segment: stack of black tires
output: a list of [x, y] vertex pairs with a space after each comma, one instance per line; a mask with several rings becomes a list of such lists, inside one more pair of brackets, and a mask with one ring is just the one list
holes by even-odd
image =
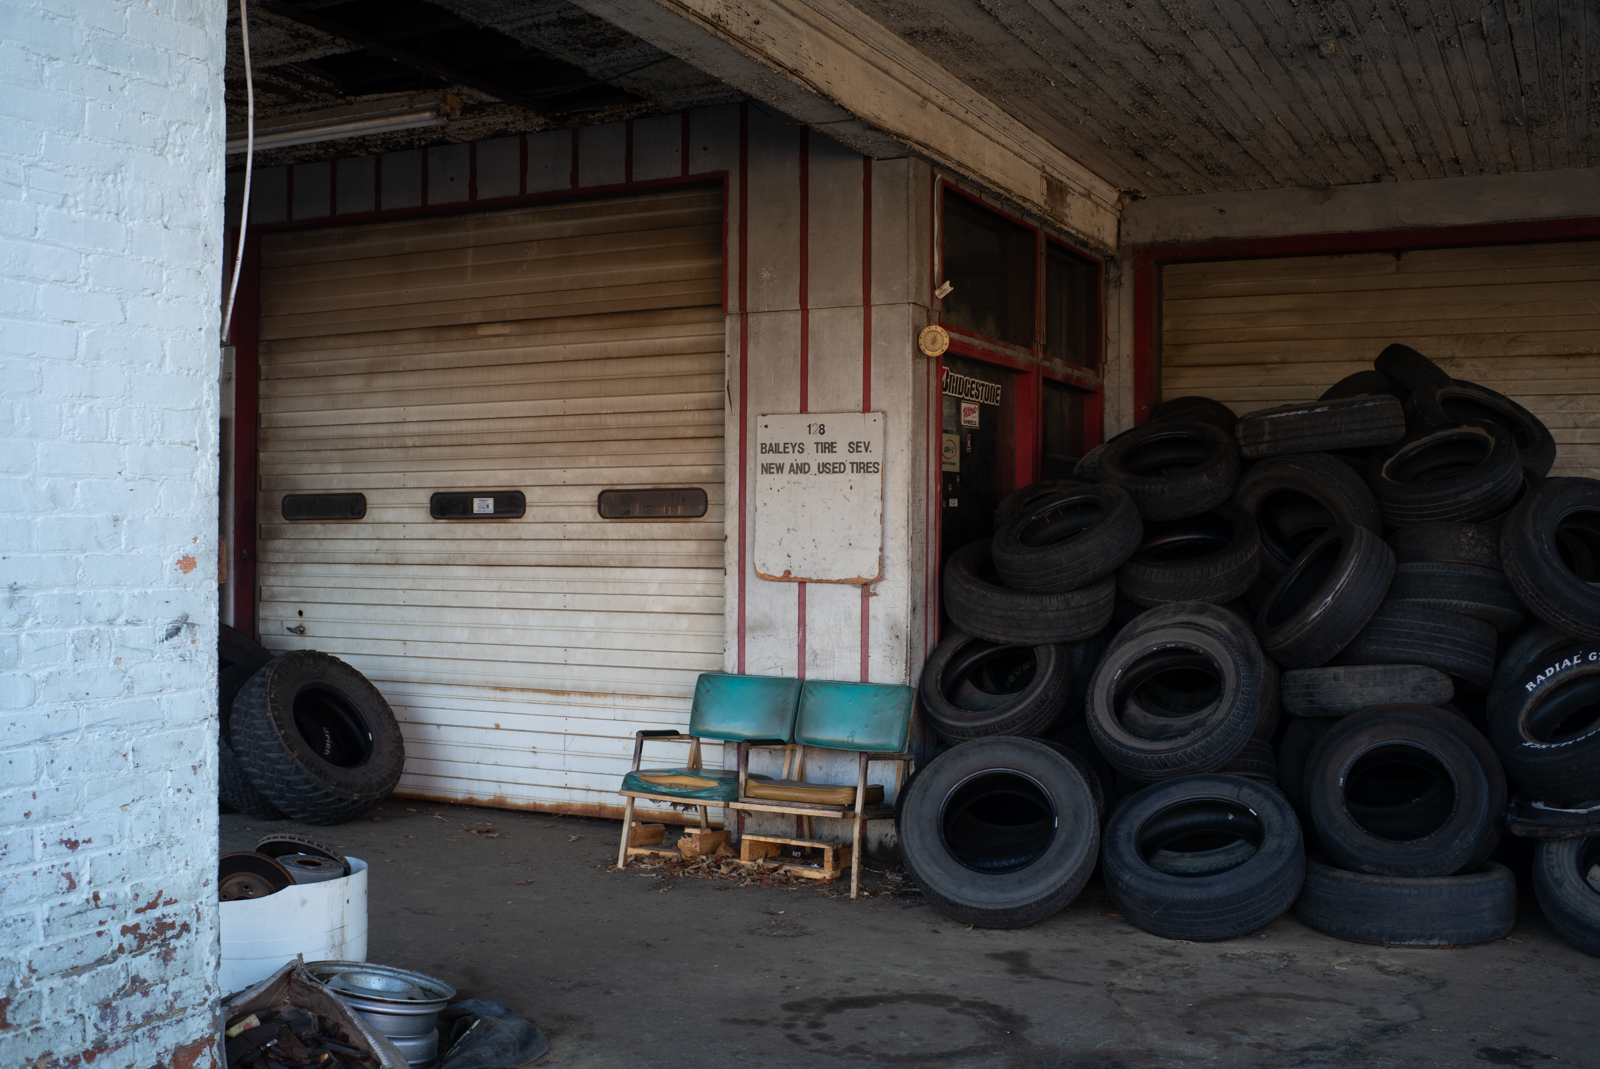
[[928, 659], [918, 693], [943, 746], [900, 795], [901, 851], [930, 902], [967, 923], [1008, 927], [1040, 921], [1078, 895], [1098, 860], [1110, 899], [1130, 921], [1160, 936], [1208, 941], [1248, 934], [1292, 908], [1311, 927], [1351, 939], [1422, 946], [1479, 942], [1505, 935], [1515, 920], [1516, 879], [1495, 857], [1505, 830], [1539, 840], [1531, 876], [1547, 916], [1573, 944], [1600, 954], [1600, 480], [1548, 477], [1557, 447], [1539, 419], [1500, 394], [1456, 379], [1413, 349], [1390, 345], [1369, 370], [1340, 381], [1319, 400], [1240, 416], [1209, 398], [1179, 398], [1085, 457], [1070, 480], [1027, 487], [1001, 504], [993, 538], [953, 553], [944, 573], [944, 605], [955, 627]]
[[234, 628], [222, 624], [219, 632], [218, 695], [219, 798], [222, 806], [262, 820], [291, 819], [328, 826], [352, 819], [387, 797], [398, 783], [404, 764], [404, 745], [396, 718], [383, 696], [361, 673], [343, 661], [319, 651], [303, 650], [278, 656]]

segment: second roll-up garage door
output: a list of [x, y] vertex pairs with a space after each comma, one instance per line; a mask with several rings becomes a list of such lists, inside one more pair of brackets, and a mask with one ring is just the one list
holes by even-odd
[[1247, 260], [1167, 265], [1162, 272], [1161, 395], [1168, 398], [1193, 394], [1216, 397], [1240, 412], [1314, 398], [1339, 378], [1365, 367], [1391, 341], [1408, 344], [1439, 362], [1456, 378], [1471, 380], [1513, 397], [1548, 424], [1560, 449], [1553, 475], [1600, 475], [1600, 241]]
[[[581, 809], [614, 803], [636, 728], [684, 724], [696, 673], [721, 668], [723, 645], [723, 434], [722, 197], [719, 189], [695, 189], [450, 218], [387, 222], [270, 236], [262, 241], [259, 631], [271, 648], [318, 648], [348, 660], [372, 679], [401, 717], [409, 754], [401, 790], [436, 797]], [[620, 488], [698, 488], [708, 496], [704, 516], [655, 519], [604, 519], [596, 511], [600, 492]], [[362, 519], [286, 520], [282, 501], [317, 515], [319, 495], [360, 492], [367, 503]]]

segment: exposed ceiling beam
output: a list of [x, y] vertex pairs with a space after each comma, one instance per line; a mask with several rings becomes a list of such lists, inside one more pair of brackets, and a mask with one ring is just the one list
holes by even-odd
[[1104, 250], [1115, 249], [1122, 196], [1118, 190], [845, 0], [575, 0], [577, 5], [739, 88], [746, 93], [873, 155], [883, 155], [883, 135], [992, 188]]
[[548, 117], [529, 99], [459, 70], [433, 61], [401, 47], [348, 28], [338, 22], [284, 0], [257, 0], [259, 6], [274, 15], [312, 28], [345, 41], [359, 49], [387, 58], [453, 84], [477, 90], [503, 102], [525, 108], [544, 118]]

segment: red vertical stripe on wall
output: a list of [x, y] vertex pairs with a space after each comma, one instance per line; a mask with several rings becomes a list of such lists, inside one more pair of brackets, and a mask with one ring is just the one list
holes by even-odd
[[[861, 281], [863, 324], [862, 351], [862, 412], [870, 412], [872, 404], [872, 334], [873, 318], [872, 293], [872, 158], [864, 155], [862, 181], [862, 276]], [[870, 614], [871, 584], [861, 584], [860, 623], [860, 682], [869, 682]]]
[[[799, 173], [798, 272], [799, 337], [799, 412], [809, 412], [809, 172], [810, 131], [808, 127], [801, 126], [799, 133], [798, 169]], [[807, 605], [807, 585], [802, 581], [797, 586], [797, 677], [802, 680], [806, 679]]]
[[748, 527], [747, 493], [748, 473], [748, 317], [747, 305], [748, 199], [748, 142], [749, 138], [748, 103], [740, 103], [738, 197], [738, 240], [739, 276], [738, 280], [739, 344], [739, 441], [738, 499], [739, 515], [738, 531], [737, 626], [737, 672], [743, 674], [746, 668], [746, 606]]

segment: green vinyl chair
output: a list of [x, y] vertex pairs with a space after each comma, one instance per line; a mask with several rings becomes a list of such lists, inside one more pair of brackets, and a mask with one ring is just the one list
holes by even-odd
[[[796, 678], [702, 673], [696, 683], [688, 731], [642, 730], [636, 732], [631, 771], [625, 775], [620, 792], [626, 800], [617, 866], [624, 867], [632, 833], [634, 808], [638, 799], [698, 805], [701, 829], [708, 828], [708, 809], [714, 806], [726, 810], [738, 796], [741, 772], [701, 767], [701, 739], [738, 743], [743, 754], [750, 744], [783, 745], [791, 743], [802, 684]], [[686, 767], [641, 770], [645, 740], [686, 740], [691, 743]]]

